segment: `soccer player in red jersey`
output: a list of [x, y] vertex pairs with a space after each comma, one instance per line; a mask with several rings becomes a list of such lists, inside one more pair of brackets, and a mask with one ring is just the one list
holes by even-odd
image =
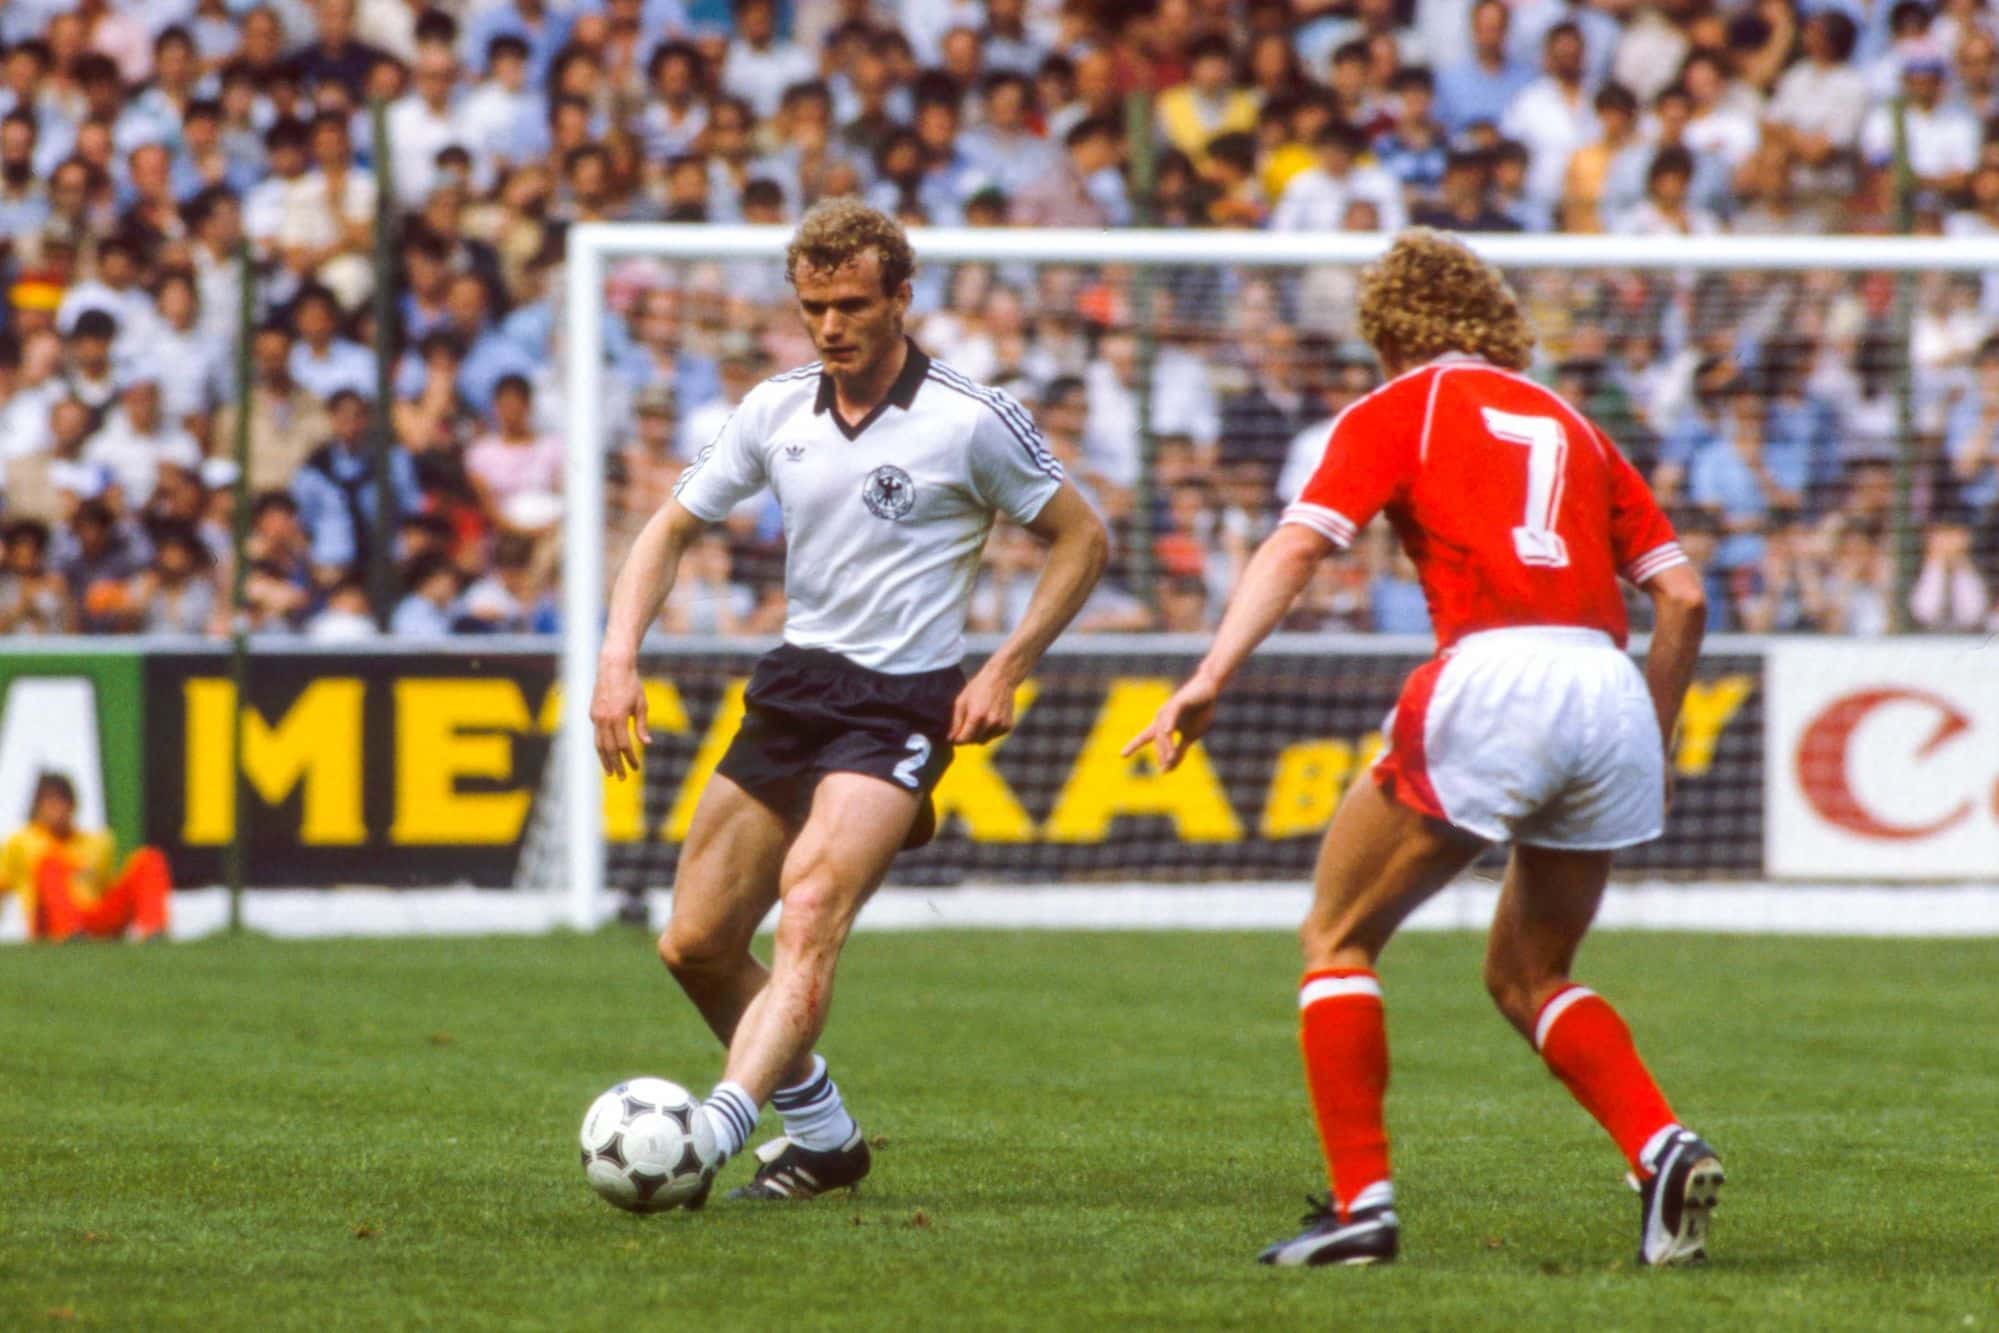
[[[1382, 1112], [1389, 1066], [1376, 958], [1404, 918], [1496, 841], [1513, 847], [1485, 959], [1485, 981], [1498, 1008], [1623, 1151], [1642, 1195], [1640, 1261], [1658, 1266], [1700, 1259], [1723, 1172], [1713, 1149], [1682, 1126], [1637, 1054], [1628, 1028], [1604, 998], [1570, 980], [1571, 963], [1606, 886], [1614, 851], [1658, 837], [1666, 804], [1665, 757], [1698, 652], [1705, 619], [1703, 587], [1643, 480], [1602, 431], [1551, 391], [1524, 377], [1533, 338], [1504, 279], [1453, 238], [1422, 229], [1405, 232], [1361, 280], [1359, 324], [1389, 379], [1337, 417], [1317, 472], [1250, 563], [1204, 661], [1125, 752], [1150, 744], [1168, 769], [1211, 727], [1220, 691], [1284, 614], [1322, 560], [1384, 511], [1417, 567], [1437, 633], [1439, 654], [1412, 674], [1383, 730], [1389, 744], [1368, 781], [1352, 785], [1326, 834], [1316, 867], [1314, 904], [1302, 928], [1301, 1049], [1332, 1191], [1299, 1235], [1265, 1249], [1262, 1261], [1282, 1265], [1383, 1262], [1396, 1256], [1397, 1225]], [[1643, 673], [1624, 651], [1627, 623], [1619, 575], [1650, 594], [1657, 618]]]

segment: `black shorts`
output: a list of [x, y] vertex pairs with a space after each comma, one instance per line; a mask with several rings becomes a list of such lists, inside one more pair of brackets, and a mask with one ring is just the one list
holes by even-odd
[[818, 780], [829, 772], [855, 772], [877, 777], [926, 799], [952, 761], [950, 733], [955, 700], [965, 680], [959, 667], [895, 675], [864, 668], [831, 651], [798, 647], [787, 643], [760, 659], [746, 690], [744, 720], [717, 770], [794, 823], [802, 823]]

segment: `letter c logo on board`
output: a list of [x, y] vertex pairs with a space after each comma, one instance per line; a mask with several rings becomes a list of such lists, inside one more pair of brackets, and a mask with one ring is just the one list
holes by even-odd
[[1923, 760], [1972, 727], [1972, 720], [1946, 700], [1928, 692], [1895, 686], [1859, 691], [1834, 700], [1803, 730], [1795, 756], [1799, 787], [1814, 810], [1829, 823], [1861, 836], [1890, 841], [1910, 841], [1933, 836], [1967, 818], [1973, 803], [1967, 799], [1947, 813], [1925, 824], [1890, 823], [1866, 807], [1852, 788], [1848, 757], [1852, 735], [1871, 713], [1884, 705], [1900, 702], [1924, 704], [1937, 713], [1937, 727], [1913, 753], [1913, 760]]

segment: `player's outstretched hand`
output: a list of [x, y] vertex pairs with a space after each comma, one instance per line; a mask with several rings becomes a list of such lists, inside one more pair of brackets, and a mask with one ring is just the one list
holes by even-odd
[[607, 775], [622, 780], [628, 767], [634, 774], [639, 771], [639, 748], [651, 742], [644, 688], [633, 665], [600, 663], [590, 711], [600, 761]]
[[1207, 733], [1213, 721], [1217, 697], [1217, 688], [1197, 677], [1188, 681], [1162, 706], [1149, 726], [1125, 744], [1120, 754], [1128, 758], [1151, 743], [1161, 771], [1170, 771], [1177, 767], [1189, 749]]
[[954, 744], [980, 744], [1007, 734], [1012, 728], [1014, 720], [1014, 688], [988, 668], [983, 668], [968, 681], [955, 700], [949, 740]]

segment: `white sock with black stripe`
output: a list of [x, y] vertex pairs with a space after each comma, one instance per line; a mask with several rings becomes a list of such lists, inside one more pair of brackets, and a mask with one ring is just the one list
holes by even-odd
[[803, 1148], [815, 1151], [830, 1151], [843, 1147], [856, 1131], [856, 1124], [844, 1106], [837, 1085], [829, 1078], [825, 1059], [814, 1054], [811, 1074], [797, 1085], [776, 1090], [771, 1097], [771, 1106], [781, 1114], [786, 1137]]
[[714, 1129], [716, 1142], [723, 1158], [731, 1157], [740, 1152], [754, 1131], [759, 1117], [758, 1107], [745, 1088], [736, 1083], [725, 1081], [718, 1084], [702, 1105]]

